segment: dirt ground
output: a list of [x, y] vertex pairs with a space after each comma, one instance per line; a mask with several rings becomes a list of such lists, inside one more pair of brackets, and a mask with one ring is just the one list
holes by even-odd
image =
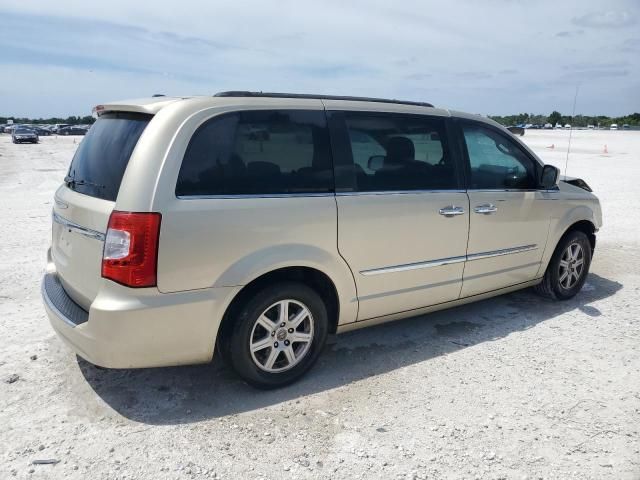
[[[347, 334], [326, 350], [315, 368], [298, 384], [268, 393], [251, 389], [218, 363], [189, 367], [120, 371], [99, 370], [74, 356], [53, 333], [40, 302], [40, 285], [50, 233], [50, 215], [53, 191], [60, 184], [78, 139], [48, 136], [38, 145], [12, 145], [8, 134], [0, 137], [0, 478], [140, 479], [239, 478], [244, 479], [353, 478], [412, 479], [440, 478], [521, 479], [640, 479], [640, 132], [574, 131], [568, 174], [586, 179], [603, 202], [604, 221], [587, 285], [578, 297], [563, 303], [545, 301], [527, 290], [443, 312]], [[523, 138], [543, 159], [564, 168], [569, 131], [527, 131]], [[53, 464], [33, 464], [38, 460], [58, 460]]]

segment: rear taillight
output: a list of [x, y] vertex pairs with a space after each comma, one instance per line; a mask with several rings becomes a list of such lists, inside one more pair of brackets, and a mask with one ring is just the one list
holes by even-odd
[[161, 218], [161, 213], [142, 213], [113, 211], [109, 220], [105, 241], [102, 264], [102, 277], [106, 278], [130, 287], [151, 287], [157, 285], [157, 266], [158, 246]]

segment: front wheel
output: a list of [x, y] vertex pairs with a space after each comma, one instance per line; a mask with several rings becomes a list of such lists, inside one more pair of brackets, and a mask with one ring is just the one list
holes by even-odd
[[234, 322], [229, 335], [224, 337], [226, 355], [232, 367], [245, 381], [256, 387], [266, 389], [276, 388], [292, 383], [300, 377], [314, 364], [325, 345], [328, 331], [328, 318], [326, 306], [316, 291], [301, 283], [283, 282], [266, 288], [254, 295], [237, 310], [238, 315], [227, 320]]
[[555, 250], [541, 283], [535, 287], [536, 291], [543, 296], [560, 300], [566, 300], [575, 296], [581, 289], [586, 281], [592, 257], [592, 251], [591, 244], [587, 236], [582, 231], [571, 231], [562, 238]]

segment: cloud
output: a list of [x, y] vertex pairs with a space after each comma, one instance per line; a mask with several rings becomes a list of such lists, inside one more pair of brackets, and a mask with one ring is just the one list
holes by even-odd
[[494, 76], [490, 72], [476, 71], [462, 71], [464, 72], [459, 72], [452, 74], [456, 77], [473, 80], [482, 80], [491, 78]]
[[640, 38], [632, 38], [624, 40], [621, 49], [626, 52], [639, 52], [640, 50]]
[[578, 26], [593, 28], [619, 28], [634, 25], [636, 22], [636, 16], [630, 12], [624, 11], [607, 11], [603, 12], [594, 12], [573, 18], [572, 23]]
[[390, 4], [387, 0], [329, 0], [319, 3], [288, 0], [243, 0], [239, 2], [209, 2], [181, 0], [179, 7], [171, 0], [155, 0], [152, 10], [143, 2], [124, 0], [91, 3], [84, 0], [31, 0], [27, 2], [6, 2], [0, 9], [0, 114], [27, 115], [67, 115], [88, 112], [93, 105], [115, 99], [162, 93], [173, 95], [211, 94], [223, 90], [286, 91], [401, 98], [426, 101], [453, 109], [494, 114], [565, 108], [557, 102], [572, 96], [576, 81], [581, 81], [594, 112], [614, 114], [640, 109], [640, 99], [634, 88], [640, 75], [637, 35], [622, 35], [605, 25], [626, 25], [640, 16], [640, 2], [620, 0], [625, 12], [594, 14], [584, 0], [564, 0], [560, 2], [520, 2], [459, 0], [454, 4], [432, 0], [407, 0]]
[[555, 36], [557, 37], [566, 38], [580, 36], [584, 34], [584, 30], [574, 30], [572, 31], [561, 31], [556, 33]]
[[598, 69], [603, 70], [614, 69], [618, 69], [629, 66], [631, 64], [627, 61], [619, 61], [617, 62], [584, 62], [571, 64], [563, 66], [563, 69], [568, 70], [576, 70], [580, 71]]

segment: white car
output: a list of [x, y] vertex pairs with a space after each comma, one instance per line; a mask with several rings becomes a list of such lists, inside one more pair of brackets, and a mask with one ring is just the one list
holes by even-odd
[[611, 130], [618, 130], [618, 125], [616, 124], [611, 124], [610, 129]]

